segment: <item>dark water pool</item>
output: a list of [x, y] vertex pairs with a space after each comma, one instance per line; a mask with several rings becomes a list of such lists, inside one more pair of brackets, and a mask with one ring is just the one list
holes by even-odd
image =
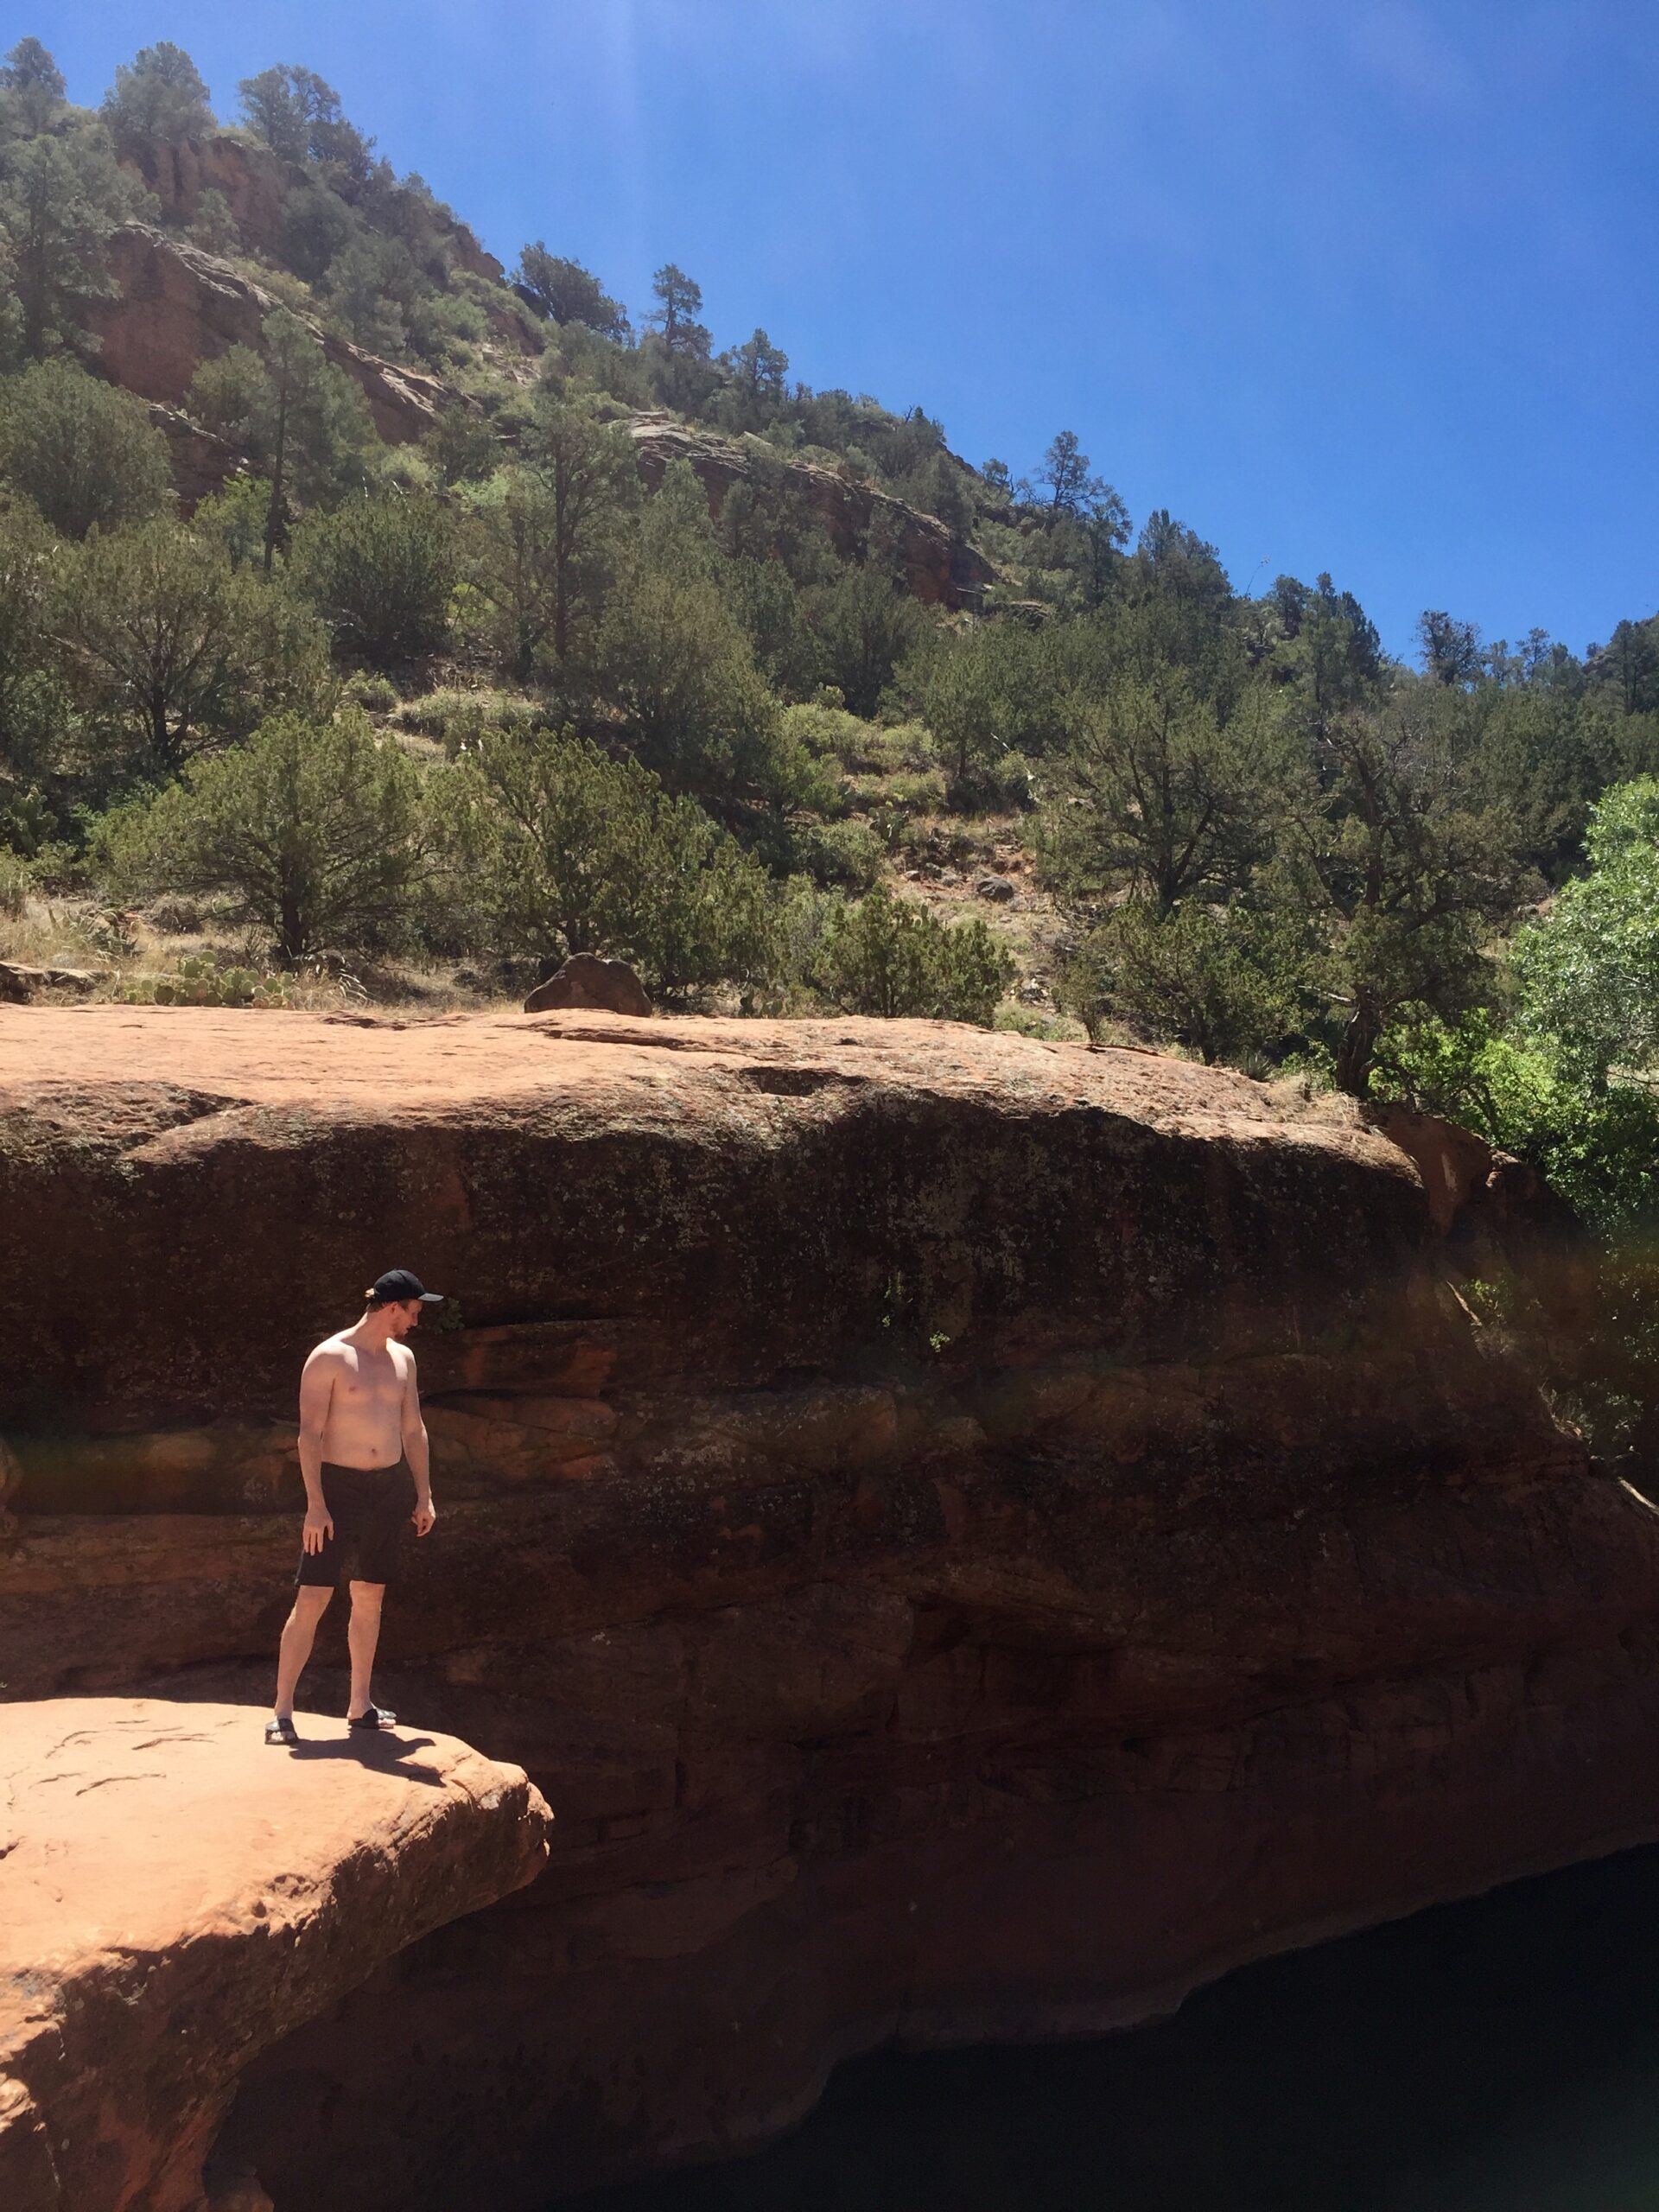
[[1563, 1872], [1236, 1974], [1198, 1996], [1173, 2020], [1091, 2044], [865, 2060], [840, 2072], [817, 2111], [788, 2139], [750, 2159], [582, 2199], [582, 2212], [1659, 2212], [1659, 1847]]

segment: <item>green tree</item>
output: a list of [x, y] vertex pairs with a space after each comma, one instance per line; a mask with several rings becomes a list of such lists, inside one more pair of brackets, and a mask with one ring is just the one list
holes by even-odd
[[458, 579], [456, 534], [451, 518], [438, 499], [424, 493], [358, 495], [330, 514], [315, 516], [295, 534], [292, 573], [325, 618], [341, 655], [382, 669], [441, 651], [448, 640], [451, 599]]
[[59, 766], [58, 752], [69, 715], [50, 638], [50, 620], [64, 549], [53, 532], [26, 503], [0, 507], [0, 846], [11, 842], [30, 794], [40, 791]]
[[142, 188], [118, 163], [107, 137], [99, 130], [84, 126], [60, 137], [34, 137], [7, 151], [0, 180], [0, 245], [16, 296], [19, 341], [24, 356], [38, 362], [54, 353], [92, 350], [85, 328], [86, 309], [112, 289], [105, 251], [111, 232], [143, 200]]
[[1605, 1089], [1616, 1069], [1628, 1079], [1645, 1077], [1659, 1059], [1659, 779], [1648, 777], [1613, 787], [1592, 809], [1586, 842], [1591, 870], [1560, 890], [1546, 916], [1519, 931], [1513, 948], [1527, 1027], [1551, 1039], [1572, 1078], [1595, 1090]]
[[338, 160], [353, 170], [366, 171], [368, 144], [345, 118], [339, 94], [313, 71], [289, 65], [276, 65], [240, 81], [238, 88], [248, 126], [280, 156], [292, 162]]
[[623, 521], [639, 502], [639, 479], [626, 428], [603, 421], [588, 407], [542, 395], [522, 445], [525, 462], [499, 489], [478, 501], [466, 542], [465, 574], [492, 610], [499, 658], [520, 680], [528, 680], [548, 652], [559, 668], [591, 652], [594, 625], [615, 569]]
[[302, 701], [320, 689], [327, 665], [318, 625], [283, 589], [232, 567], [221, 545], [161, 520], [136, 528], [92, 536], [67, 561], [53, 622], [74, 687], [90, 714], [124, 735], [139, 763], [150, 772], [171, 775], [192, 758], [245, 736], [271, 709]]
[[1106, 497], [1109, 489], [1103, 480], [1091, 475], [1089, 456], [1082, 452], [1079, 438], [1071, 430], [1061, 430], [1049, 445], [1037, 480], [1050, 488], [1050, 508], [1056, 513], [1080, 514], [1092, 505]]
[[896, 897], [880, 883], [855, 902], [836, 907], [807, 969], [810, 984], [844, 1012], [892, 1018], [938, 1018], [990, 1025], [999, 1001], [1012, 978], [1014, 965], [982, 919], [944, 925], [918, 902]]
[[1123, 890], [1147, 899], [1159, 917], [1193, 895], [1224, 898], [1244, 885], [1268, 848], [1270, 822], [1293, 774], [1291, 746], [1273, 699], [1263, 687], [1252, 690], [1236, 715], [1224, 719], [1211, 702], [1195, 692], [1186, 671], [1164, 664], [1142, 673], [1122, 671], [1077, 702], [1069, 743], [1051, 765], [1037, 838], [1045, 874], [1072, 901], [1087, 904]]
[[612, 594], [599, 629], [597, 655], [600, 690], [619, 712], [630, 744], [671, 791], [715, 798], [779, 799], [788, 797], [782, 772], [785, 766], [778, 706], [755, 667], [748, 643], [715, 580], [637, 563]]
[[765, 330], [757, 327], [749, 340], [721, 357], [729, 377], [740, 427], [756, 430], [772, 419], [785, 399], [789, 361], [786, 353], [772, 344]]
[[408, 934], [411, 892], [424, 866], [427, 840], [418, 773], [394, 741], [378, 740], [365, 715], [350, 711], [321, 725], [288, 713], [268, 722], [235, 752], [194, 765], [148, 807], [116, 817], [101, 842], [100, 858], [113, 882], [127, 893], [162, 891], [220, 897], [230, 902], [232, 918], [264, 931], [282, 960], [291, 965], [321, 950], [376, 951], [392, 948]]
[[152, 139], [172, 144], [200, 137], [215, 127], [207, 87], [188, 54], [169, 41], [140, 49], [131, 64], [118, 66], [113, 85], [103, 102], [103, 115], [118, 144], [125, 148]]
[[847, 567], [834, 582], [810, 594], [808, 604], [830, 682], [840, 689], [848, 709], [861, 716], [874, 715], [896, 668], [922, 633], [925, 617], [898, 578], [876, 558]]
[[191, 385], [190, 409], [198, 420], [238, 448], [269, 485], [264, 556], [268, 573], [288, 535], [294, 505], [331, 504], [369, 481], [379, 447], [365, 399], [351, 378], [327, 360], [317, 334], [291, 312], [279, 308], [262, 325], [263, 356], [240, 345], [199, 367]]
[[1452, 1020], [1481, 1001], [1491, 986], [1488, 945], [1492, 931], [1512, 916], [1528, 882], [1523, 836], [1511, 804], [1488, 787], [1475, 715], [1463, 696], [1425, 683], [1408, 687], [1382, 712], [1337, 716], [1317, 741], [1313, 778], [1288, 789], [1281, 848], [1292, 897], [1320, 919], [1327, 938], [1327, 988], [1343, 1024], [1335, 1057], [1337, 1084], [1357, 1097], [1368, 1095], [1385, 1031], [1432, 1015]]
[[712, 342], [708, 328], [696, 319], [703, 308], [701, 287], [673, 263], [660, 266], [652, 277], [652, 290], [657, 303], [645, 320], [659, 334], [664, 349], [671, 356], [707, 357]]
[[771, 900], [766, 873], [691, 800], [673, 798], [639, 760], [612, 758], [594, 744], [569, 734], [486, 732], [466, 753], [442, 787], [441, 801], [450, 856], [477, 912], [480, 931], [493, 945], [549, 962], [581, 950], [626, 957], [639, 966], [655, 989], [677, 992], [723, 980], [747, 981], [766, 968], [772, 944]]
[[79, 538], [95, 527], [106, 531], [161, 514], [173, 503], [168, 447], [143, 401], [106, 385], [70, 361], [48, 361], [0, 383], [0, 479], [29, 499], [62, 536]]
[[1304, 1027], [1307, 1014], [1307, 982], [1317, 953], [1306, 925], [1289, 916], [1256, 911], [1240, 904], [1219, 909], [1192, 900], [1161, 916], [1144, 899], [1128, 899], [1109, 913], [1066, 964], [1056, 993], [1059, 1003], [1082, 1020], [1093, 1039], [1109, 1015], [1141, 1034], [1197, 1050], [1205, 1063], [1243, 1060], [1269, 1051]]
[[49, 53], [37, 38], [26, 35], [10, 50], [0, 67], [0, 115], [7, 124], [3, 135], [35, 136], [45, 132], [61, 118], [67, 105], [66, 79]]
[[512, 282], [537, 314], [561, 326], [575, 323], [613, 341], [626, 343], [631, 335], [626, 308], [605, 292], [596, 278], [577, 262], [550, 254], [543, 241], [524, 245]]

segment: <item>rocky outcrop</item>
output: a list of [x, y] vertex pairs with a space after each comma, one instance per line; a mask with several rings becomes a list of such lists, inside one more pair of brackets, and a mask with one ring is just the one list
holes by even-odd
[[186, 2212], [270, 2202], [229, 2160], [203, 2173], [241, 2069], [288, 2031], [335, 2005], [406, 1944], [532, 1880], [546, 1859], [547, 1809], [519, 1770], [494, 1764], [452, 1739], [410, 1730], [363, 1745], [313, 1723], [296, 1752], [265, 1747], [257, 1709], [144, 1699], [74, 1699], [0, 1707], [0, 2198], [10, 2212]]
[[568, 958], [550, 977], [531, 992], [524, 1004], [526, 1014], [573, 1008], [599, 1010], [634, 1017], [649, 1017], [653, 1009], [636, 970], [625, 962], [579, 952]]
[[881, 491], [866, 480], [815, 464], [793, 461], [765, 448], [759, 440], [732, 441], [687, 425], [664, 412], [643, 412], [632, 416], [629, 425], [643, 478], [652, 489], [658, 488], [671, 461], [684, 459], [694, 467], [716, 518], [734, 483], [781, 485], [804, 498], [820, 518], [842, 558], [855, 557], [873, 537], [889, 542], [913, 596], [923, 604], [978, 607], [984, 588], [998, 581], [998, 572], [989, 558], [936, 518]]
[[869, 2047], [1092, 2031], [1154, 2012], [1237, 1961], [1659, 1832], [1659, 1520], [1597, 1469], [1459, 1296], [1459, 1223], [1521, 1204], [1504, 1164], [1448, 1148], [1433, 1207], [1414, 1159], [1350, 1108], [1145, 1052], [1096, 1052], [929, 1023], [627, 1021], [598, 1014], [460, 1017], [419, 1024], [208, 1009], [0, 1008], [0, 1424], [16, 1457], [16, 1532], [0, 1555], [0, 1676], [16, 1695], [167, 1683], [219, 1695], [264, 1681], [296, 1545], [291, 1399], [299, 1359], [382, 1265], [412, 1264], [449, 1300], [419, 1344], [442, 1517], [387, 1609], [387, 1691], [398, 1709], [524, 1766], [559, 1815], [547, 1873], [512, 1901], [438, 1931], [247, 2069], [220, 2142], [283, 2206], [433, 2209], [467, 2193], [525, 2208], [606, 2177], [753, 2140], [804, 2110], [839, 2056]]
[[[188, 142], [143, 141], [125, 149], [123, 159], [140, 175], [166, 217], [187, 225], [195, 219], [203, 192], [218, 191], [228, 203], [244, 247], [251, 251], [276, 257], [280, 252], [287, 199], [302, 173], [256, 139], [226, 130]], [[470, 227], [435, 207], [428, 214], [448, 240], [450, 265], [496, 284], [505, 282], [504, 264], [480, 245]], [[340, 177], [333, 186], [349, 204], [355, 195], [351, 179]]]
[[[150, 401], [177, 408], [184, 400], [198, 365], [239, 344], [259, 351], [264, 320], [280, 304], [273, 296], [222, 259], [146, 224], [129, 223], [113, 232], [107, 251], [115, 291], [86, 303], [86, 320], [99, 345], [99, 366], [110, 381]], [[431, 429], [444, 408], [467, 404], [461, 395], [433, 376], [377, 357], [313, 324], [326, 356], [356, 382], [364, 393], [380, 438], [392, 443], [413, 442]]]

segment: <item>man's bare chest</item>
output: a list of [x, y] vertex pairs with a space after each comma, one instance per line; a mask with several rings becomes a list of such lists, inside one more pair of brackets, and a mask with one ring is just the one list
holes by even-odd
[[376, 1356], [353, 1350], [344, 1353], [334, 1382], [333, 1396], [335, 1408], [353, 1414], [376, 1414], [397, 1409], [403, 1395], [403, 1376], [389, 1355]]

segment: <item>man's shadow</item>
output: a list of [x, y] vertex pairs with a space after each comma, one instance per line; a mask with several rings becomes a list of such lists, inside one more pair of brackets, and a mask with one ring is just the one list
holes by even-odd
[[297, 1745], [287, 1748], [289, 1760], [350, 1760], [378, 1771], [391, 1773], [431, 1786], [443, 1786], [444, 1777], [441, 1771], [425, 1764], [405, 1763], [408, 1754], [435, 1745], [436, 1738], [428, 1736], [403, 1738], [391, 1731], [362, 1732], [355, 1738], [302, 1738]]

